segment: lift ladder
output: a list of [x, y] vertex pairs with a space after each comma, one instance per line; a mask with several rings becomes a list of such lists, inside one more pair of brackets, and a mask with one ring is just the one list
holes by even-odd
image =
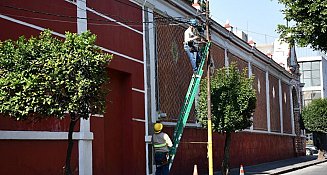
[[203, 74], [203, 67], [205, 63], [208, 52], [209, 54], [209, 49], [211, 45], [211, 42], [207, 42], [209, 43], [206, 43], [205, 47], [203, 47], [201, 60], [200, 64], [199, 64], [197, 72], [192, 75], [192, 78], [190, 82], [188, 90], [185, 97], [183, 105], [181, 111], [179, 115], [178, 121], [174, 131], [173, 138], [173, 145], [171, 149], [170, 148], [169, 165], [169, 169], [171, 169], [177, 150], [179, 144], [183, 133], [183, 130], [185, 126], [188, 119], [189, 115], [191, 109], [196, 95], [200, 84], [201, 78]]

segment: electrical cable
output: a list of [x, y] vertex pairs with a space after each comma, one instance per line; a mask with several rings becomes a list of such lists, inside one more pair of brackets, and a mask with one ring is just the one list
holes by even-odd
[[[43, 18], [31, 17], [16, 15], [4, 13], [0, 13], [2, 15], [8, 16], [11, 17], [17, 17], [19, 18], [30, 19], [42, 21], [58, 22], [67, 23], [75, 24], [78, 22], [76, 21], [71, 21], [61, 20], [49, 19]], [[121, 25], [117, 24], [106, 24], [92, 23], [88, 22], [87, 24], [89, 25], [102, 26], [120, 27], [122, 27]], [[156, 27], [151, 27], [149, 28], [144, 31], [149, 31], [153, 29], [154, 28]], [[129, 25], [132, 26], [137, 27], [141, 27], [144, 25]]]
[[[16, 10], [24, 11], [32, 13], [41, 14], [50, 16], [54, 16], [63, 18], [76, 19], [85, 19], [93, 21], [104, 22], [120, 22], [122, 21], [112, 20], [106, 20], [90, 18], [86, 18], [73, 16], [57, 14], [46, 12], [45, 12], [23, 8], [5, 5], [2, 5], [2, 7], [8, 8]], [[169, 24], [167, 25], [174, 24], [186, 23], [188, 22], [182, 19], [184, 18], [180, 17], [177, 17], [177, 19], [173, 17], [169, 16], [163, 17], [165, 16], [161, 16], [161, 18], [155, 18], [155, 20], [159, 21], [163, 22], [161, 21], [169, 22]], [[152, 23], [155, 23], [155, 21], [141, 22], [132, 21], [128, 21], [124, 19], [125, 20], [121, 22], [123, 23], [127, 22], [126, 21], [132, 24]], [[99, 25], [101, 24], [91, 23], [94, 25]], [[119, 17], [122, 19], [124, 18]], [[86, 9], [81, 9], [84, 10]], [[135, 26], [137, 25], [132, 25]], [[65, 22], [67, 22], [66, 20]], [[114, 26], [113, 24], [112, 26]]]
[[[125, 23], [124, 21], [120, 21], [114, 20], [115, 21], [107, 20], [97, 19], [91, 18], [87, 18], [74, 16], [64, 15], [57, 14], [46, 12], [39, 11], [33, 10], [17, 7], [5, 5], [2, 5], [2, 7], [4, 7], [16, 10], [24, 11], [32, 13], [41, 14], [50, 16], [54, 16], [63, 18], [76, 19], [85, 19], [93, 21], [106, 22], [120, 22]], [[146, 22], [132, 21], [128, 21], [131, 23], [136, 24], [149, 23], [153, 23], [152, 21]]]
[[[243, 31], [248, 31], [246, 32], [255, 34], [269, 37], [274, 38], [275, 39], [280, 37], [270, 35], [263, 33], [252, 31], [250, 31], [246, 29], [240, 28], [236, 26], [235, 27], [235, 28]], [[222, 26], [224, 22], [222, 20], [215, 16], [211, 15], [211, 16], [215, 18], [217, 22], [220, 21], [220, 23]]]
[[126, 3], [127, 2], [123, 2], [119, 0], [113, 0], [122, 4], [124, 4], [131, 7], [135, 8], [139, 10], [142, 10], [142, 11], [154, 14], [154, 12], [146, 10], [144, 10], [145, 9], [138, 7], [140, 6], [136, 6]]
[[[155, 17], [155, 20], [153, 21], [142, 22], [138, 21], [129, 21], [120, 17], [118, 18], [123, 19], [122, 21], [118, 21], [114, 19], [112, 20], [104, 20], [100, 19], [88, 18], [74, 16], [64, 15], [46, 12], [17, 7], [6, 5], [0, 5], [0, 7], [10, 8], [11, 9], [29, 12], [32, 13], [58, 17], [62, 18], [75, 19], [86, 19], [91, 21], [106, 22], [118, 22], [134, 24], [153, 23], [156, 25], [178, 25], [188, 23], [188, 22], [187, 18], [181, 17], [172, 17], [167, 14], [166, 15], [166, 16], [156, 13], [154, 14], [157, 14], [161, 17]], [[49, 19], [44, 18], [44, 20], [52, 21], [57, 22], [64, 22], [68, 23], [69, 21], [65, 20]], [[88, 22], [88, 24], [95, 25], [96, 25], [119, 26], [121, 25], [109, 24], [103, 24]], [[130, 6], [138, 9], [143, 10], [135, 6], [130, 5], [125, 3], [118, 0], [114, 0], [116, 1]], [[42, 18], [32, 17], [28, 18], [33, 19], [42, 20]], [[14, 15], [10, 14], [6, 14], [9, 15], [24, 18], [23, 16]], [[82, 9], [78, 7], [78, 8], [82, 10], [87, 11], [86, 9]], [[156, 22], [162, 23], [160, 24], [156, 24]], [[74, 20], [69, 22], [74, 23]], [[137, 25], [129, 25], [132, 26], [139, 26]], [[108, 16], [110, 15], [106, 14], [104, 14]], [[151, 11], [146, 11], [149, 12]], [[169, 24], [164, 24], [167, 23]], [[138, 25], [141, 26], [143, 25]]]
[[[76, 24], [78, 22], [76, 21], [60, 20], [53, 19], [41, 18], [35, 17], [31, 17], [16, 15], [5, 13], [0, 13], [2, 15], [4, 15], [12, 17], [16, 17], [20, 18], [31, 19], [43, 21], [59, 22], [66, 23], [72, 23]], [[121, 27], [121, 25], [117, 24], [109, 24], [93, 23], [87, 22], [88, 25], [92, 25], [107, 26], [114, 26]], [[134, 25], [128, 25], [130, 26], [141, 27], [144, 25], [136, 24]]]
[[[113, 0], [119, 3], [123, 4], [127, 6], [135, 8], [139, 10], [153, 14], [156, 14], [162, 17], [160, 18], [156, 18], [159, 19], [167, 19], [172, 21], [176, 21], [180, 23], [185, 23], [187, 22], [182, 22], [179, 20], [177, 19], [180, 19], [184, 17], [172, 17], [167, 14], [166, 15], [166, 16], [150, 11], [144, 9], [138, 6], [129, 4], [125, 2], [123, 2], [119, 0]], [[86, 3], [87, 7], [98, 12], [99, 11], [95, 9], [90, 6], [87, 1], [81, 0], [81, 1]], [[118, 18], [122, 18], [120, 16], [114, 15], [109, 15], [105, 13], [99, 12], [105, 15], [111, 17], [109, 16], [114, 16]], [[145, 23], [155, 23], [153, 22], [142, 22]], [[87, 9], [84, 9], [78, 8], [85, 11]], [[70, 0], [65, 0], [68, 1], [74, 2]], [[124, 20], [126, 20], [125, 18]], [[142, 23], [141, 21], [140, 23]]]

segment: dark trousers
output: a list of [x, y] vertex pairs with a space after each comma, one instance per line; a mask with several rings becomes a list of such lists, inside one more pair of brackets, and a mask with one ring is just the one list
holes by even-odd
[[168, 175], [169, 173], [169, 169], [168, 156], [168, 152], [157, 152], [156, 151], [155, 156], [156, 171], [155, 175]]

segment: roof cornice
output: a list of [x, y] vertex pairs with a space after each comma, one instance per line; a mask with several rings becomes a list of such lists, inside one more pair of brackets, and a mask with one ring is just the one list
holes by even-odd
[[[211, 19], [210, 20], [211, 28], [210, 28], [216, 35], [221, 36], [223, 40], [232, 43], [238, 47], [243, 50], [245, 55], [252, 55], [257, 58], [255, 59], [258, 61], [263, 62], [270, 66], [280, 73], [281, 73], [289, 78], [294, 78], [294, 75], [290, 73], [272, 59], [267, 56], [256, 48], [251, 46], [246, 42], [240, 38], [236, 36], [233, 32], [231, 32], [226, 29], [221, 25], [215, 21]], [[183, 17], [192, 16], [197, 13], [196, 9], [195, 9], [187, 3], [185, 1], [179, 0], [148, 0], [149, 3], [153, 4], [156, 9], [153, 9], [158, 12], [159, 12], [163, 15], [167, 14], [171, 16], [174, 17]], [[176, 12], [177, 13], [171, 14], [170, 14], [164, 9], [157, 8], [161, 6], [162, 5], [169, 5], [173, 7]], [[224, 44], [218, 43], [219, 47], [226, 48]], [[198, 17], [199, 20], [200, 18], [203, 22], [206, 19], [203, 17]], [[178, 16], [172, 16], [173, 15], [180, 15]], [[262, 67], [262, 69], [266, 70], [266, 69]], [[245, 59], [247, 58], [242, 58]]]

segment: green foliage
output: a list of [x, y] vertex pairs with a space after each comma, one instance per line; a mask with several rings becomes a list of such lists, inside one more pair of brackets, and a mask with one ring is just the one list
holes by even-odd
[[27, 39], [22, 36], [16, 41], [8, 40], [0, 43], [0, 113], [8, 115], [17, 119], [17, 120], [26, 118], [31, 115], [36, 114], [40, 115], [44, 117], [51, 116], [62, 118], [66, 112], [75, 113], [78, 117], [87, 118], [89, 114], [95, 109], [103, 109], [104, 99], [100, 86], [108, 81], [106, 68], [111, 58], [111, 55], [101, 53], [100, 49], [95, 46], [96, 36], [88, 32], [83, 33], [79, 35], [67, 32], [64, 42], [52, 36], [48, 30], [41, 33], [37, 38], [33, 37]]
[[293, 26], [289, 26], [281, 25], [278, 26], [278, 32], [281, 33], [281, 37], [290, 43], [294, 42], [300, 46], [306, 46], [310, 45], [313, 49], [322, 51], [326, 52], [327, 50], [327, 0], [278, 0], [280, 3], [285, 5], [285, 10], [282, 11], [285, 15], [285, 19], [291, 23], [289, 24], [294, 24]]
[[310, 104], [305, 107], [304, 108], [302, 112], [303, 121], [306, 129], [312, 132], [320, 132], [327, 133], [327, 99], [314, 99]]
[[[222, 68], [215, 72], [211, 79], [211, 94], [212, 126], [214, 131], [227, 132], [232, 132], [245, 129], [251, 126], [252, 122], [251, 118], [253, 113], [256, 106], [256, 91], [252, 88], [253, 78], [247, 78], [247, 71], [240, 72], [237, 68], [234, 63], [228, 67]], [[198, 104], [197, 109], [197, 115], [199, 122], [206, 126], [207, 124], [207, 80], [203, 80], [201, 84]]]

